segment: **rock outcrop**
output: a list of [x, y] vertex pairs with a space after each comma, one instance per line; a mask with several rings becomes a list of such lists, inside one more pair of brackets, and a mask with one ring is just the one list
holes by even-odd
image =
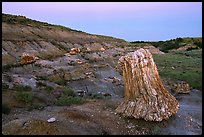
[[75, 55], [79, 53], [80, 53], [80, 49], [78, 48], [72, 48], [70, 52], [70, 55]]
[[27, 64], [33, 63], [38, 59], [40, 58], [33, 56], [35, 55], [26, 54], [28, 53], [23, 53], [22, 57], [21, 58], [20, 64], [24, 65]]
[[173, 51], [187, 51], [193, 49], [201, 49], [199, 47], [192, 43], [190, 43], [185, 46], [180, 47], [176, 49], [170, 50]]
[[133, 117], [137, 119], [142, 118], [148, 121], [158, 121], [167, 120], [171, 115], [176, 114], [179, 108], [179, 104], [175, 97], [168, 92], [163, 85], [158, 72], [156, 65], [153, 60], [152, 55], [148, 50], [141, 48], [133, 52], [129, 53], [125, 56], [122, 56], [119, 60], [119, 64], [122, 68], [125, 87], [125, 97], [123, 102], [116, 108], [116, 112], [125, 116], [129, 117]]
[[[2, 13], [2, 65], [9, 65], [18, 63], [18, 59], [22, 56], [23, 52], [31, 54], [34, 54], [40, 58], [45, 59], [53, 59], [65, 55], [69, 56], [70, 55], [75, 55], [79, 53], [84, 52], [84, 49], [89, 48], [91, 52], [102, 51], [111, 48], [115, 48], [121, 45], [128, 45], [128, 42], [124, 40], [107, 36], [89, 34], [84, 32], [82, 32], [68, 28], [56, 25], [53, 25], [46, 23], [41, 22], [26, 18], [22, 18], [19, 16], [11, 15]], [[69, 54], [65, 54], [69, 52], [71, 48], [71, 53]]]
[[153, 46], [150, 44], [145, 44], [147, 45], [142, 48], [147, 49], [149, 50], [151, 54], [165, 54], [165, 53], [161, 51], [157, 48]]

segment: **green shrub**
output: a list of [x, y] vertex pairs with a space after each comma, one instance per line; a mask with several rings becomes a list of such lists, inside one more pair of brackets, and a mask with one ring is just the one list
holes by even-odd
[[198, 41], [195, 41], [194, 44], [201, 48], [202, 48], [202, 42]]
[[93, 94], [92, 98], [101, 99], [103, 99], [103, 96], [100, 94]]
[[66, 85], [66, 80], [62, 79], [60, 79], [55, 82], [56, 83], [60, 85]]
[[127, 46], [122, 45], [118, 46], [121, 48], [125, 48]]
[[47, 86], [46, 84], [45, 90], [50, 93], [51, 92], [55, 89], [54, 88], [50, 86]]
[[37, 79], [35, 80], [47, 80], [49, 79], [45, 76], [37, 76]]
[[155, 126], [151, 132], [151, 135], [161, 135], [161, 128], [159, 126]]
[[74, 90], [69, 87], [64, 87], [63, 91], [64, 95], [68, 96], [72, 96], [72, 97], [76, 96], [74, 92]]
[[42, 82], [36, 82], [36, 86], [38, 87], [42, 87], [46, 86], [46, 84]]
[[14, 85], [13, 89], [14, 87], [14, 90], [19, 91], [31, 91], [32, 89], [33, 88], [27, 85], [26, 86], [20, 85]]
[[9, 114], [11, 109], [10, 108], [7, 104], [2, 104], [2, 113], [5, 114]]
[[20, 101], [21, 101], [28, 104], [32, 103], [33, 99], [33, 96], [31, 92], [21, 91], [17, 91], [15, 95], [17, 100]]
[[7, 71], [14, 66], [12, 65], [14, 64], [9, 64], [2, 66], [2, 72], [6, 72]]
[[57, 105], [61, 106], [66, 105], [77, 104], [81, 104], [83, 101], [81, 97], [75, 97], [62, 95], [56, 102]]
[[43, 88], [43, 89], [49, 93], [53, 91], [55, 89], [53, 87], [49, 86], [42, 82], [36, 82], [37, 87]]
[[7, 90], [9, 87], [6, 83], [2, 83], [2, 90]]
[[25, 65], [18, 63], [14, 63], [16, 64], [9, 64], [2, 66], [2, 72], [5, 72], [12, 68], [19, 67], [21, 67]]
[[30, 111], [34, 109], [40, 110], [44, 109], [45, 106], [43, 104], [35, 103], [33, 104], [31, 104], [28, 108], [27, 110]]

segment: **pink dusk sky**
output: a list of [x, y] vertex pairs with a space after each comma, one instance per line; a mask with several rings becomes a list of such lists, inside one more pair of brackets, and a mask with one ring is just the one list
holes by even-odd
[[128, 41], [134, 41], [141, 40], [150, 41], [167, 40], [179, 37], [202, 37], [202, 2], [2, 2], [2, 13], [17, 15], [22, 15], [32, 19], [49, 23], [54, 24], [61, 25], [93, 34], [98, 34], [111, 36], [127, 40]]

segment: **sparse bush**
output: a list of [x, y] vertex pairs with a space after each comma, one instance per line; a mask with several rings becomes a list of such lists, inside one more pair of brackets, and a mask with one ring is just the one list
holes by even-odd
[[59, 68], [61, 69], [55, 70], [53, 71], [53, 75], [57, 75], [60, 79], [58, 79], [55, 83], [59, 84], [60, 85], [66, 85], [66, 82], [65, 77], [66, 73], [64, 69], [63, 68]]
[[40, 68], [41, 66], [41, 64], [34, 64], [34, 66]]
[[90, 98], [91, 96], [91, 99], [103, 99], [104, 98], [102, 94], [94, 93], [96, 94], [91, 94]]
[[76, 65], [75, 61], [71, 61], [67, 63], [68, 65], [72, 66]]
[[69, 87], [64, 87], [63, 91], [60, 96], [58, 100], [57, 99], [56, 104], [61, 106], [66, 105], [76, 104], [80, 104], [84, 102], [83, 98], [76, 96], [76, 93], [75, 95], [74, 90]]
[[121, 48], [125, 48], [125, 46], [123, 45], [118, 46]]
[[153, 130], [151, 131], [151, 135], [161, 135], [161, 128], [159, 126], [155, 126]]
[[66, 80], [62, 79], [60, 79], [55, 82], [56, 83], [60, 85], [66, 85]]
[[47, 85], [46, 84], [42, 82], [36, 82], [36, 86], [38, 87], [42, 87]]
[[69, 87], [64, 87], [63, 94], [64, 92], [64, 95], [68, 96], [72, 96], [72, 97], [76, 96], [74, 92], [74, 90]]
[[10, 108], [7, 104], [2, 104], [2, 113], [5, 114], [9, 114], [11, 109]]
[[18, 67], [22, 67], [23, 65], [19, 63], [14, 63], [16, 64], [9, 64], [2, 66], [2, 72], [5, 72], [12, 68]]
[[83, 103], [83, 101], [81, 97], [75, 97], [62, 95], [56, 102], [56, 104], [60, 106], [67, 105], [75, 104], [79, 104]]
[[202, 48], [202, 42], [200, 41], [195, 41], [194, 44], [201, 48]]
[[37, 79], [35, 80], [47, 80], [49, 79], [45, 76], [37, 76]]
[[19, 91], [31, 91], [32, 89], [33, 88], [27, 85], [26, 86], [20, 85], [14, 85], [13, 89], [14, 87], [14, 90]]
[[51, 92], [55, 89], [54, 88], [45, 84], [46, 83], [40, 82], [38, 82], [36, 83], [37, 87], [43, 88], [45, 90], [50, 93]]
[[9, 87], [6, 83], [2, 83], [2, 90], [7, 90]]
[[45, 106], [43, 104], [35, 103], [31, 105], [26, 109], [29, 111], [33, 110], [34, 109], [40, 110], [44, 109]]
[[55, 89], [54, 88], [50, 86], [47, 86], [46, 84], [45, 90], [50, 93], [51, 92]]
[[23, 103], [31, 104], [33, 100], [33, 96], [31, 92], [19, 91], [17, 91], [15, 95], [17, 100], [20, 101], [25, 102]]

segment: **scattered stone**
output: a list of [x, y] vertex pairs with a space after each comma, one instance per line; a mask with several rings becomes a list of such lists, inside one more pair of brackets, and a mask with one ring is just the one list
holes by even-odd
[[104, 49], [103, 47], [99, 50], [103, 52], [104, 50], [105, 52], [105, 47]]
[[50, 123], [57, 121], [56, 120], [54, 117], [49, 119], [48, 118], [47, 122]]
[[130, 128], [135, 128], [135, 124], [134, 126], [131, 122], [128, 126], [127, 124], [127, 128], [132, 129]]
[[112, 96], [111, 95], [110, 93], [106, 93], [102, 92], [101, 94], [106, 97], [108, 96]]
[[112, 84], [113, 82], [116, 86], [121, 85], [122, 85], [121, 79], [120, 79], [116, 77], [108, 77], [112, 80]]
[[170, 50], [173, 51], [187, 51], [191, 49], [199, 49], [199, 47], [192, 43], [190, 43], [185, 46], [180, 47], [176, 49]]
[[65, 53], [64, 55], [68, 57], [71, 57], [70, 53]]
[[88, 91], [82, 90], [77, 90], [77, 95], [81, 97], [85, 96], [87, 92]]
[[80, 53], [80, 49], [78, 48], [72, 48], [70, 52], [70, 55], [75, 55], [79, 53]]
[[105, 97], [109, 96], [113, 96], [109, 93], [105, 92], [99, 92], [97, 93]]
[[179, 81], [173, 85], [175, 86], [173, 87], [175, 92], [178, 93], [190, 93], [190, 87], [188, 83], [184, 81]]
[[85, 75], [86, 78], [91, 78], [95, 77], [95, 74], [92, 72], [86, 72]]
[[32, 77], [28, 76], [29, 77], [24, 77], [20, 75], [15, 74], [14, 76], [13, 74], [13, 80], [12, 84], [21, 85], [25, 86], [29, 86], [33, 88], [34, 90], [36, 88], [36, 84], [37, 80]]
[[79, 59], [77, 59], [76, 62], [78, 64], [82, 64], [84, 62]]

